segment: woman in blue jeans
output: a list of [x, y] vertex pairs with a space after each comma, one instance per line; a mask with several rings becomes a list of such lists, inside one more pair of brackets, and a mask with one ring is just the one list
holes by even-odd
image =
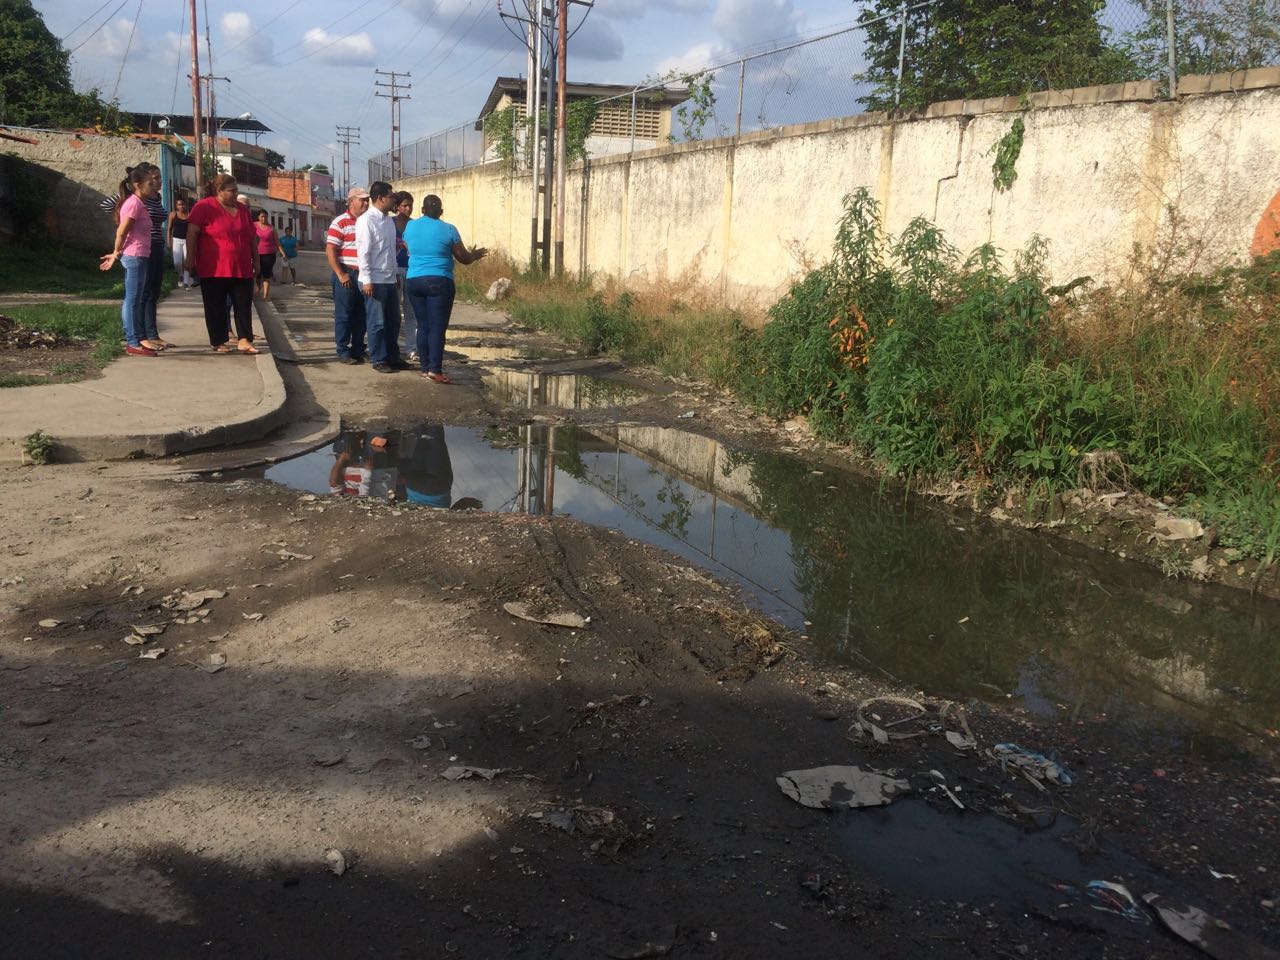
[[443, 348], [455, 295], [453, 265], [455, 260], [465, 265], [481, 260], [488, 252], [485, 248], [466, 249], [455, 226], [440, 219], [443, 212], [442, 202], [437, 195], [427, 195], [422, 202], [422, 217], [410, 221], [404, 229], [403, 240], [408, 249], [409, 257], [406, 279], [406, 290], [418, 324], [417, 349], [423, 378], [438, 384], [447, 384], [453, 382], [442, 370]]
[[155, 197], [159, 186], [158, 180], [151, 177], [149, 171], [140, 166], [131, 170], [129, 179], [133, 192], [117, 206], [118, 226], [111, 253], [102, 257], [100, 269], [107, 272], [119, 261], [125, 271], [124, 300], [122, 306], [122, 322], [126, 344], [126, 353], [133, 356], [156, 357], [158, 352], [144, 338], [146, 334], [143, 299], [151, 248], [151, 219], [145, 204], [146, 199]]

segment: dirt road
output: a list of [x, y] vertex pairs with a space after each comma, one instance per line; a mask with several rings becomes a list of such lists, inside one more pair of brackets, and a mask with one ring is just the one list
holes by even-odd
[[[1190, 957], [1195, 951], [1158, 928], [1093, 909], [1081, 882], [1097, 873], [1197, 903], [1254, 937], [1267, 937], [1280, 865], [1275, 767], [1246, 753], [1163, 761], [1097, 716], [1037, 725], [1014, 708], [970, 704], [968, 720], [980, 750], [958, 750], [938, 735], [881, 744], [848, 736], [860, 700], [892, 691], [868, 678], [817, 665], [804, 644], [747, 611], [730, 590], [667, 555], [571, 519], [430, 510], [302, 494], [256, 480], [193, 481], [168, 462], [13, 469], [0, 475], [0, 837], [0, 954], [17, 957], [815, 957]], [[468, 379], [443, 390], [406, 375], [380, 378], [365, 368], [310, 363], [292, 370], [308, 403], [381, 424], [411, 416], [482, 425], [500, 417]], [[884, 809], [837, 812], [805, 808], [784, 796], [775, 780], [783, 771], [852, 763], [908, 778], [916, 794]], [[1044, 790], [982, 755], [1006, 740], [1056, 752], [1077, 782]], [[538, 625], [503, 610], [509, 602], [590, 619], [580, 628]], [[1068, 876], [1027, 877], [1044, 844]], [[987, 861], [952, 845], [974, 824], [993, 824], [977, 842]], [[930, 769], [944, 773], [966, 810], [938, 791]], [[1213, 879], [1208, 865], [1240, 879]]]

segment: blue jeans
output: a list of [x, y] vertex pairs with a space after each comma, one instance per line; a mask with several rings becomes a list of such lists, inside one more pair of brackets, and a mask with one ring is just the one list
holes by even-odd
[[441, 373], [445, 338], [455, 297], [455, 286], [452, 278], [444, 276], [421, 276], [407, 279], [407, 289], [411, 305], [418, 322], [417, 339], [419, 360], [423, 372]]
[[138, 256], [120, 256], [120, 262], [125, 272], [124, 297], [121, 311], [124, 336], [127, 344], [132, 347], [139, 347], [141, 339], [145, 338], [142, 297], [145, 284], [149, 258]]
[[400, 322], [399, 296], [395, 283], [372, 283], [372, 294], [365, 296], [365, 311], [367, 322], [370, 359], [373, 364], [385, 363], [395, 364], [401, 361], [398, 341]]
[[336, 274], [331, 275], [334, 302], [335, 338], [338, 356], [344, 359], [350, 357], [363, 358], [366, 353], [365, 341], [366, 329], [365, 299], [360, 289], [358, 271], [354, 266], [345, 268], [350, 277], [350, 286], [343, 287]]
[[401, 328], [400, 341], [402, 345], [400, 353], [405, 354], [417, 351], [417, 323], [407, 291], [407, 282], [401, 270], [399, 277], [399, 291], [401, 295]]
[[151, 245], [141, 297], [141, 335], [143, 339], [155, 340], [159, 339], [157, 323], [157, 308], [163, 281], [165, 262], [163, 241]]

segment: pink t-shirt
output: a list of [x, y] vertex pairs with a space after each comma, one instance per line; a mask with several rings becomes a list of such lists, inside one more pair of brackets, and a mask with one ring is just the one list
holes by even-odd
[[274, 227], [255, 222], [254, 226], [258, 239], [258, 253], [261, 255], [270, 255], [276, 253], [276, 245]]
[[128, 218], [132, 218], [132, 222], [125, 236], [121, 251], [122, 256], [148, 257], [150, 253], [151, 218], [142, 200], [133, 193], [120, 205], [119, 214], [121, 222]]

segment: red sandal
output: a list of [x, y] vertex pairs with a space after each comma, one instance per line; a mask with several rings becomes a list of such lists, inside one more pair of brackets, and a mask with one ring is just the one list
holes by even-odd
[[439, 373], [425, 372], [421, 374], [422, 378], [437, 384], [452, 384], [453, 382], [445, 373]]

